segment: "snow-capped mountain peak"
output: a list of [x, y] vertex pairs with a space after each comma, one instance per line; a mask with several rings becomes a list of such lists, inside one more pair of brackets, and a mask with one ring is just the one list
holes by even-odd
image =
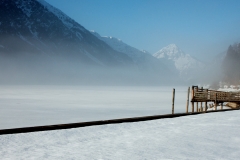
[[174, 64], [173, 68], [174, 67], [178, 70], [181, 77], [183, 77], [187, 75], [189, 75], [195, 71], [201, 69], [203, 66], [202, 62], [201, 62], [196, 59], [192, 57], [188, 54], [186, 54], [175, 44], [171, 44], [165, 47], [164, 47], [154, 54], [152, 55], [155, 57], [161, 60], [170, 62], [168, 63], [170, 64]]
[[170, 59], [175, 60], [180, 57], [184, 55], [183, 51], [180, 49], [179, 48], [176, 44], [171, 44], [163, 48], [154, 54], [153, 55], [154, 57], [159, 58], [165, 58], [163, 57]]

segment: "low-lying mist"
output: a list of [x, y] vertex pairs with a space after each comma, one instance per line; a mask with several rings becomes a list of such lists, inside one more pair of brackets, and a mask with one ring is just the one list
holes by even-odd
[[154, 70], [146, 69], [146, 70], [138, 68], [138, 66], [133, 64], [125, 65], [102, 65], [94, 63], [90, 63], [82, 62], [81, 59], [70, 59], [65, 57], [57, 56], [53, 56], [26, 54], [18, 54], [21, 56], [1, 56], [0, 63], [0, 70], [1, 74], [0, 79], [0, 83], [3, 84], [41, 85], [41, 84], [58, 85], [163, 85], [182, 84], [181, 80], [177, 79], [177, 75], [174, 75], [169, 71], [164, 68], [160, 68], [158, 71]]

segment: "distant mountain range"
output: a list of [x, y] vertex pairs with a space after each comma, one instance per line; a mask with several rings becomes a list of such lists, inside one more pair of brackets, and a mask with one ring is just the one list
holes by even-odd
[[156, 74], [160, 73], [161, 74], [168, 74], [163, 72], [169, 72], [170, 70], [164, 63], [160, 63], [159, 60], [158, 60], [149, 53], [146, 51], [142, 50], [142, 51], [135, 48], [125, 43], [121, 40], [120, 39], [109, 36], [100, 36], [97, 32], [93, 31], [91, 31], [93, 35], [94, 35], [98, 38], [103, 41], [107, 44], [112, 48], [117, 51], [125, 54], [131, 58], [136, 66], [137, 66], [139, 70], [144, 70], [150, 72], [155, 72]]
[[69, 81], [73, 83], [98, 83], [109, 84], [108, 79], [114, 84], [115, 82], [136, 84], [141, 83], [154, 84], [169, 83], [176, 80], [170, 70], [166, 66], [150, 55], [145, 52], [141, 51], [129, 46], [118, 40], [110, 37], [106, 38], [100, 36], [89, 31], [59, 10], [42, 0], [0, 0], [0, 11], [0, 63], [1, 71], [0, 82], [20, 82], [27, 83], [32, 81], [36, 81], [40, 83], [50, 81], [53, 83]]
[[[1, 74], [0, 79], [0, 83], [46, 83], [97, 84], [107, 84], [111, 85], [122, 84], [135, 84], [133, 85], [144, 84], [150, 85], [159, 84], [182, 84], [183, 81], [188, 82], [196, 82], [196, 79], [200, 79], [198, 75], [204, 71], [209, 70], [209, 75], [216, 73], [215, 68], [220, 68], [219, 65], [222, 61], [217, 61], [210, 65], [207, 65], [200, 61], [185, 53], [175, 44], [171, 44], [161, 49], [153, 55], [144, 50], [140, 50], [133, 47], [116, 38], [108, 36], [102, 36], [94, 31], [89, 31], [58, 9], [52, 6], [43, 0], [0, 0], [0, 70]], [[223, 63], [228, 64], [233, 54], [229, 56], [234, 51], [239, 49], [233, 45]], [[230, 67], [223, 66], [227, 75]]]

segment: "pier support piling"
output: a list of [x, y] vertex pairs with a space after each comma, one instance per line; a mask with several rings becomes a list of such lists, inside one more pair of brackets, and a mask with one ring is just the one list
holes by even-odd
[[174, 114], [174, 107], [175, 95], [175, 88], [173, 88], [172, 103], [172, 114]]
[[194, 102], [190, 102], [192, 103], [192, 113], [194, 113]]
[[[203, 112], [202, 102], [200, 102], [200, 112]], [[201, 87], [201, 91], [203, 92], [203, 87]]]
[[205, 103], [205, 111], [206, 113], [208, 108], [207, 105], [207, 100]]
[[199, 112], [198, 107], [198, 102], [196, 102], [196, 112]]
[[215, 110], [217, 110], [217, 92], [215, 92]]
[[188, 87], [187, 100], [186, 109], [186, 113], [188, 113], [189, 103], [189, 97], [190, 91], [190, 87]]

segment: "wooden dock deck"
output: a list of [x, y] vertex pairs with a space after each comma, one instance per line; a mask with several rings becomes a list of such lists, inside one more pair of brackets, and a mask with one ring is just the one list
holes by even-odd
[[192, 102], [214, 102], [216, 101], [220, 103], [225, 102], [240, 102], [240, 92], [227, 92], [211, 90], [200, 88], [196, 87], [198, 86], [193, 86], [192, 89]]
[[[214, 106], [210, 104], [210, 108], [214, 107], [216, 111], [218, 105], [220, 105], [222, 110], [223, 108], [223, 103], [227, 102], [230, 103], [236, 104], [236, 106], [240, 104], [240, 92], [227, 92], [212, 90], [200, 88], [197, 86], [192, 86], [191, 94], [192, 112], [194, 112], [195, 108], [194, 103], [196, 103], [196, 112], [200, 112], [207, 111], [208, 107], [208, 102], [214, 102]], [[204, 102], [205, 104], [205, 109], [203, 109], [202, 103]], [[200, 101], [200, 108], [198, 108], [198, 105]], [[187, 111], [185, 112], [188, 112], [188, 107], [187, 105]]]

